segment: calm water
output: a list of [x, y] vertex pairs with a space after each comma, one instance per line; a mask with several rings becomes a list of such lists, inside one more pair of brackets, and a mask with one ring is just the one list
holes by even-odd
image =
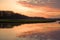
[[[17, 25], [16, 27], [16, 25], [12, 28], [0, 28], [0, 40], [60, 40], [59, 36], [60, 38], [60, 24], [58, 22], [54, 22], [52, 23], [40, 23], [28, 24]], [[10, 25], [11, 25], [11, 24], [10, 23]], [[25, 35], [25, 36], [24, 37], [24, 35]]]

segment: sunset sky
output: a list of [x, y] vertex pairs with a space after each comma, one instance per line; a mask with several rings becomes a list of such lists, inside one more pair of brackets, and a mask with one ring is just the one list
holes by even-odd
[[[0, 0], [0, 11], [13, 11], [13, 12], [19, 13], [19, 14], [22, 14], [30, 17], [60, 18], [60, 0]], [[16, 26], [13, 27], [12, 29], [14, 30], [11, 30], [11, 33], [9, 29], [7, 31], [3, 29], [1, 30], [1, 28], [0, 28], [0, 34], [1, 36], [0, 37], [2, 37], [3, 39], [6, 37], [7, 37], [8, 40], [8, 35], [9, 37], [11, 36], [10, 33], [12, 34], [12, 38], [14, 35], [17, 36], [17, 37], [24, 36], [24, 35], [30, 35], [31, 33], [46, 33], [46, 34], [48, 33], [51, 32], [52, 35], [53, 31], [56, 32], [58, 31], [59, 32], [60, 29], [60, 24], [59, 24], [59, 21], [56, 21], [56, 22], [51, 22], [51, 23], [37, 23], [35, 24], [35, 23], [29, 24], [28, 22], [27, 24], [21, 24], [21, 25], [18, 25], [16, 24]], [[3, 26], [7, 25], [9, 27], [12, 25], [6, 24], [4, 25], [3, 23]], [[46, 37], [47, 38], [48, 37], [49, 38], [49, 36]], [[53, 34], [52, 36], [54, 36]], [[4, 35], [2, 36], [2, 35]], [[11, 40], [9, 39], [9, 40]], [[8, 20], [7, 20], [8, 21]], [[2, 25], [1, 25], [2, 26]], [[12, 34], [13, 33], [13, 34]], [[9, 36], [10, 35], [10, 36]], [[43, 37], [43, 36], [42, 36]], [[4, 38], [3, 38], [4, 37]], [[54, 38], [54, 37], [53, 37]], [[59, 37], [58, 37], [59, 38]], [[0, 39], [1, 39], [1, 38]], [[25, 39], [24, 39], [25, 40]]]
[[0, 0], [0, 10], [8, 10], [20, 13], [21, 14], [34, 17], [40, 17], [53, 18], [60, 18], [60, 0]]

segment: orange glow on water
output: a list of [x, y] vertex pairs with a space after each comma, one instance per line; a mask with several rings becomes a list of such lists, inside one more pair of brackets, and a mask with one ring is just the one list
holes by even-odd
[[17, 36], [19, 37], [20, 36], [24, 36], [36, 33], [48, 33], [53, 31], [60, 30], [60, 25], [57, 23], [47, 23], [49, 24], [45, 23], [40, 23], [42, 24], [38, 23], [36, 24], [26, 24], [15, 27], [14, 28], [15, 31]]

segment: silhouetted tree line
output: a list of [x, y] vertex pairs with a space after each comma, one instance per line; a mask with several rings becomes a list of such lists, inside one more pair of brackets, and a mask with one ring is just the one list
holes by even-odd
[[18, 19], [27, 18], [29, 17], [16, 13], [15, 13], [11, 11], [0, 11], [0, 19]]
[[17, 13], [12, 12], [14, 11], [0, 11], [0, 19], [46, 19], [42, 17], [30, 17]]

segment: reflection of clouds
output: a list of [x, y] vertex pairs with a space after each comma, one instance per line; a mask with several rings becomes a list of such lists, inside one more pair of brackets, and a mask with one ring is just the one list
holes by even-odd
[[23, 40], [60, 40], [60, 31], [58, 30], [56, 31], [50, 32], [45, 34], [43, 33], [38, 33], [26, 36], [20, 37], [19, 38]]
[[56, 22], [52, 23], [40, 23], [32, 24], [28, 24], [20, 25], [16, 27], [15, 25], [14, 28], [13, 28], [16, 33], [16, 36], [19, 37], [29, 35], [36, 33], [48, 33], [53, 31], [60, 30], [60, 24], [59, 24]]
[[[56, 23], [46, 23], [42, 24], [38, 23], [39, 24], [25, 24], [14, 28], [14, 29], [16, 33], [17, 37], [19, 37], [19, 39], [24, 40], [60, 40], [60, 27], [59, 29], [60, 25], [58, 26], [59, 25], [55, 25], [59, 23], [54, 24]], [[48, 26], [47, 27], [47, 25], [48, 25]], [[34, 29], [35, 29], [35, 30], [34, 31]], [[38, 29], [39, 29], [39, 30], [38, 31]], [[45, 32], [45, 30], [46, 30], [46, 31]], [[49, 32], [49, 30], [50, 30], [50, 31]], [[44, 31], [44, 32], [43, 33], [43, 31]]]
[[[29, 40], [59, 40], [60, 38], [58, 37], [57, 38], [52, 37], [52, 35], [51, 36], [47, 34], [47, 35], [44, 34], [39, 34], [39, 33], [34, 35], [29, 35], [30, 36], [22, 37], [22, 40], [23, 38], [26, 38], [26, 40], [29, 39]], [[56, 35], [53, 34], [56, 37]], [[35, 36], [36, 35], [36, 37]], [[48, 35], [48, 36], [47, 36]]]

